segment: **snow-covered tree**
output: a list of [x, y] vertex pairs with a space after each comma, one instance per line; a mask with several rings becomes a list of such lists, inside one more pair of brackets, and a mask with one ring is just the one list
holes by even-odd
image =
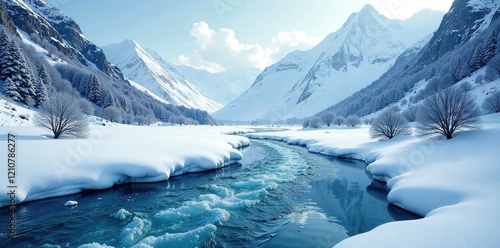
[[402, 116], [402, 114], [389, 109], [384, 111], [377, 116], [373, 121], [370, 127], [369, 133], [372, 138], [381, 139], [391, 139], [398, 135], [407, 135], [412, 133], [408, 125], [408, 121]]
[[12, 100], [17, 101], [19, 102], [23, 100], [22, 96], [20, 95], [17, 83], [16, 83], [9, 78], [7, 78], [4, 85], [3, 92], [6, 96], [11, 98]]
[[76, 137], [87, 137], [89, 130], [89, 125], [85, 117], [80, 108], [78, 101], [72, 96], [68, 94], [58, 92], [51, 96], [51, 98], [42, 104], [40, 108], [40, 112], [35, 116], [35, 123], [39, 126], [46, 128], [52, 131], [54, 135], [54, 139], [58, 139], [62, 135], [66, 135]]
[[49, 98], [46, 86], [40, 77], [35, 86], [35, 106], [38, 107]]
[[20, 49], [14, 41], [11, 41], [8, 46], [7, 50], [2, 54], [0, 61], [0, 79], [5, 81], [8, 77], [17, 84], [18, 93], [22, 96], [22, 100], [29, 96], [34, 98], [35, 94], [35, 90], [33, 84], [34, 79], [32, 71]]
[[484, 50], [482, 46], [483, 45], [478, 45], [473, 55], [469, 65], [470, 65], [471, 72], [474, 72], [484, 66], [484, 62], [483, 58], [484, 54]]
[[180, 126], [185, 125], [187, 125], [187, 118], [183, 116], [178, 116], [176, 119], [176, 123], [180, 125]]
[[485, 75], [485, 79], [487, 79], [487, 81], [491, 81], [499, 77], [500, 75], [500, 53], [491, 58], [491, 59], [487, 65]]
[[311, 118], [305, 118], [302, 123], [302, 126], [305, 130], [305, 128], [309, 127], [310, 119]]
[[485, 46], [483, 57], [483, 61], [484, 63], [488, 63], [496, 54], [496, 50], [498, 41], [498, 35], [496, 31], [494, 30], [493, 30], [488, 37], [486, 41]]
[[43, 64], [39, 64], [37, 67], [37, 70], [38, 76], [46, 86], [50, 86], [52, 85], [52, 81], [48, 74], [47, 75], [47, 71], [44, 65]]
[[482, 105], [482, 109], [487, 113], [500, 113], [500, 91], [498, 91], [494, 93], [489, 95], [484, 101]]
[[334, 119], [333, 124], [334, 124], [338, 126], [340, 126], [344, 125], [346, 120], [345, 119], [343, 116], [338, 116]]
[[348, 116], [345, 121], [346, 125], [350, 127], [356, 127], [361, 125], [362, 124], [361, 120], [358, 116], [352, 115], [350, 116]]
[[321, 117], [321, 119], [325, 125], [326, 124], [329, 128], [330, 126], [333, 122], [336, 116], [335, 113], [328, 111], [324, 113], [323, 113]]
[[463, 78], [461, 73], [463, 64], [461, 59], [460, 57], [456, 63], [455, 68], [453, 75], [455, 82], [457, 82], [461, 80]]
[[317, 116], [314, 116], [309, 119], [309, 127], [317, 129], [320, 127], [321, 127], [321, 117]]
[[109, 121], [118, 123], [122, 121], [122, 115], [121, 110], [113, 106], [108, 106], [110, 107], [107, 107], [103, 110], [102, 115], [105, 119], [109, 120]]
[[448, 139], [452, 139], [454, 132], [460, 130], [473, 129], [478, 127], [480, 122], [479, 116], [480, 112], [475, 100], [469, 92], [464, 92], [459, 89], [453, 88], [448, 88], [427, 98], [421, 106], [417, 118], [418, 126], [420, 135], [427, 135], [442, 134]]
[[95, 110], [92, 105], [88, 100], [82, 98], [78, 100], [79, 104], [79, 105], [83, 113], [87, 115], [93, 115], [95, 111]]
[[7, 50], [10, 40], [9, 38], [3, 29], [0, 28], [0, 55], [5, 51]]
[[88, 93], [87, 97], [91, 102], [96, 104], [96, 105], [100, 106], [102, 105], [101, 94], [101, 87], [97, 77], [93, 76], [92, 76], [88, 84]]
[[117, 101], [115, 96], [111, 93], [109, 93], [105, 95], [103, 103], [103, 107], [106, 108], [110, 106], [115, 106], [117, 105]]

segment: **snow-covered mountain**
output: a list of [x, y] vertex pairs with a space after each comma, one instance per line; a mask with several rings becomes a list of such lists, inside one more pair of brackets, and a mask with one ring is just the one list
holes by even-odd
[[[457, 83], [474, 82], [480, 85], [491, 81], [497, 77], [498, 66], [495, 62], [500, 58], [492, 59], [495, 54], [500, 54], [500, 44], [496, 45], [496, 51], [489, 51], [484, 47], [490, 47], [500, 39], [498, 32], [500, 28], [500, 2], [495, 0], [455, 0], [450, 10], [444, 17], [439, 27], [429, 39], [427, 43], [420, 48], [408, 49], [385, 74], [365, 88], [342, 101], [326, 109], [335, 113], [346, 116], [354, 114], [360, 116], [370, 115], [388, 106], [398, 106], [403, 110], [407, 107], [415, 104], [430, 95], [449, 86]], [[487, 94], [495, 89], [495, 85], [483, 93]], [[486, 70], [479, 70], [486, 65]], [[485, 56], [486, 52], [494, 54]], [[480, 100], [484, 96], [477, 95]]]
[[121, 69], [125, 77], [139, 84], [162, 99], [172, 104], [177, 105], [205, 110], [209, 112], [213, 112], [221, 108], [221, 104], [205, 95], [200, 89], [186, 80], [183, 75], [178, 72], [173, 65], [163, 60], [159, 55], [152, 51], [144, 49], [133, 40], [126, 40], [122, 42], [102, 47], [109, 60]]
[[206, 71], [196, 69], [189, 66], [176, 66], [177, 70], [182, 73], [185, 78], [190, 82], [201, 89], [206, 95], [224, 105], [226, 105], [235, 99], [244, 92], [251, 87], [256, 78], [263, 70], [251, 67], [238, 67], [226, 71], [215, 73], [210, 73]]
[[15, 25], [20, 29], [30, 35], [36, 34], [39, 38], [48, 42], [52, 45], [60, 52], [72, 59], [76, 59], [85, 66], [96, 68], [111, 76], [122, 79], [122, 75], [119, 69], [108, 62], [102, 50], [93, 43], [87, 39], [76, 22], [56, 8], [49, 5], [43, 0], [2, 0], [6, 7], [9, 16]]
[[397, 57], [415, 43], [436, 29], [444, 13], [425, 10], [428, 14], [422, 13], [404, 21], [388, 19], [380, 14], [370, 5], [366, 5], [360, 12], [351, 15], [341, 29], [327, 36], [320, 44], [308, 51], [296, 51], [289, 54], [282, 60], [267, 68], [262, 74], [258, 76], [252, 87], [235, 100], [213, 115], [217, 118], [227, 120], [245, 120], [264, 119], [275, 120], [296, 117], [305, 117], [316, 113], [342, 100], [377, 79], [393, 65]]

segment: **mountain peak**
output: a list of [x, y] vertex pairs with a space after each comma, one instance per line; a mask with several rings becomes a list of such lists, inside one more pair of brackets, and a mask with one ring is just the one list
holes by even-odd
[[370, 4], [366, 4], [361, 10], [358, 14], [361, 15], [373, 14], [380, 15], [378, 11], [373, 7], [374, 6]]

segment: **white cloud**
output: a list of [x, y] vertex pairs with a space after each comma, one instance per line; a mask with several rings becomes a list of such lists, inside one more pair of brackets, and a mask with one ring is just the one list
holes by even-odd
[[234, 31], [226, 28], [222, 28], [217, 31], [211, 29], [206, 22], [194, 23], [190, 31], [192, 36], [196, 39], [197, 44], [197, 48], [191, 56], [181, 55], [177, 58], [179, 63], [201, 69], [213, 72], [222, 71], [233, 67], [242, 66], [250, 66], [263, 69], [280, 59], [288, 53], [297, 49], [302, 50], [311, 48], [320, 42], [322, 38], [310, 37], [301, 31], [285, 32], [279, 32], [276, 36], [272, 38], [270, 47], [264, 47], [259, 44], [246, 44], [241, 42], [237, 39]]

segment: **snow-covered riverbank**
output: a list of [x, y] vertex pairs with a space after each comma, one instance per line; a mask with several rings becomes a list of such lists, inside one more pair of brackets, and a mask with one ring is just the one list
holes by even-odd
[[500, 247], [500, 236], [496, 235], [500, 227], [500, 213], [498, 209], [500, 198], [498, 191], [500, 187], [500, 114], [483, 117], [483, 129], [459, 133], [453, 140], [446, 140], [442, 137], [422, 138], [411, 136], [398, 137], [392, 140], [379, 142], [369, 138], [367, 127], [355, 129], [331, 129], [248, 134], [247, 136], [253, 138], [279, 140], [291, 144], [307, 146], [309, 151], [328, 155], [358, 159], [368, 163], [367, 170], [377, 178], [386, 181], [391, 190], [388, 196], [390, 202], [425, 217], [419, 220], [395, 222], [382, 225], [369, 232], [349, 238], [340, 243], [335, 247]]
[[[75, 193], [85, 190], [109, 188], [116, 184], [130, 182], [153, 182], [167, 180], [169, 177], [185, 173], [212, 170], [239, 161], [243, 156], [236, 148], [249, 145], [248, 139], [240, 136], [225, 135], [225, 133], [237, 133], [246, 131], [235, 128], [227, 127], [157, 126], [151, 127], [118, 125], [114, 124], [103, 126], [96, 123], [91, 125], [91, 136], [86, 139], [65, 139], [53, 140], [47, 131], [36, 127], [24, 126], [0, 127], [0, 148], [0, 157], [5, 158], [9, 157], [8, 138], [12, 138], [15, 143], [15, 162], [11, 163], [12, 181], [8, 182], [8, 177], [5, 173], [0, 181], [0, 207], [9, 205], [11, 196], [15, 197], [16, 204], [29, 201]], [[7, 164], [3, 163], [3, 171], [8, 172]], [[15, 194], [8, 195], [13, 189]]]

